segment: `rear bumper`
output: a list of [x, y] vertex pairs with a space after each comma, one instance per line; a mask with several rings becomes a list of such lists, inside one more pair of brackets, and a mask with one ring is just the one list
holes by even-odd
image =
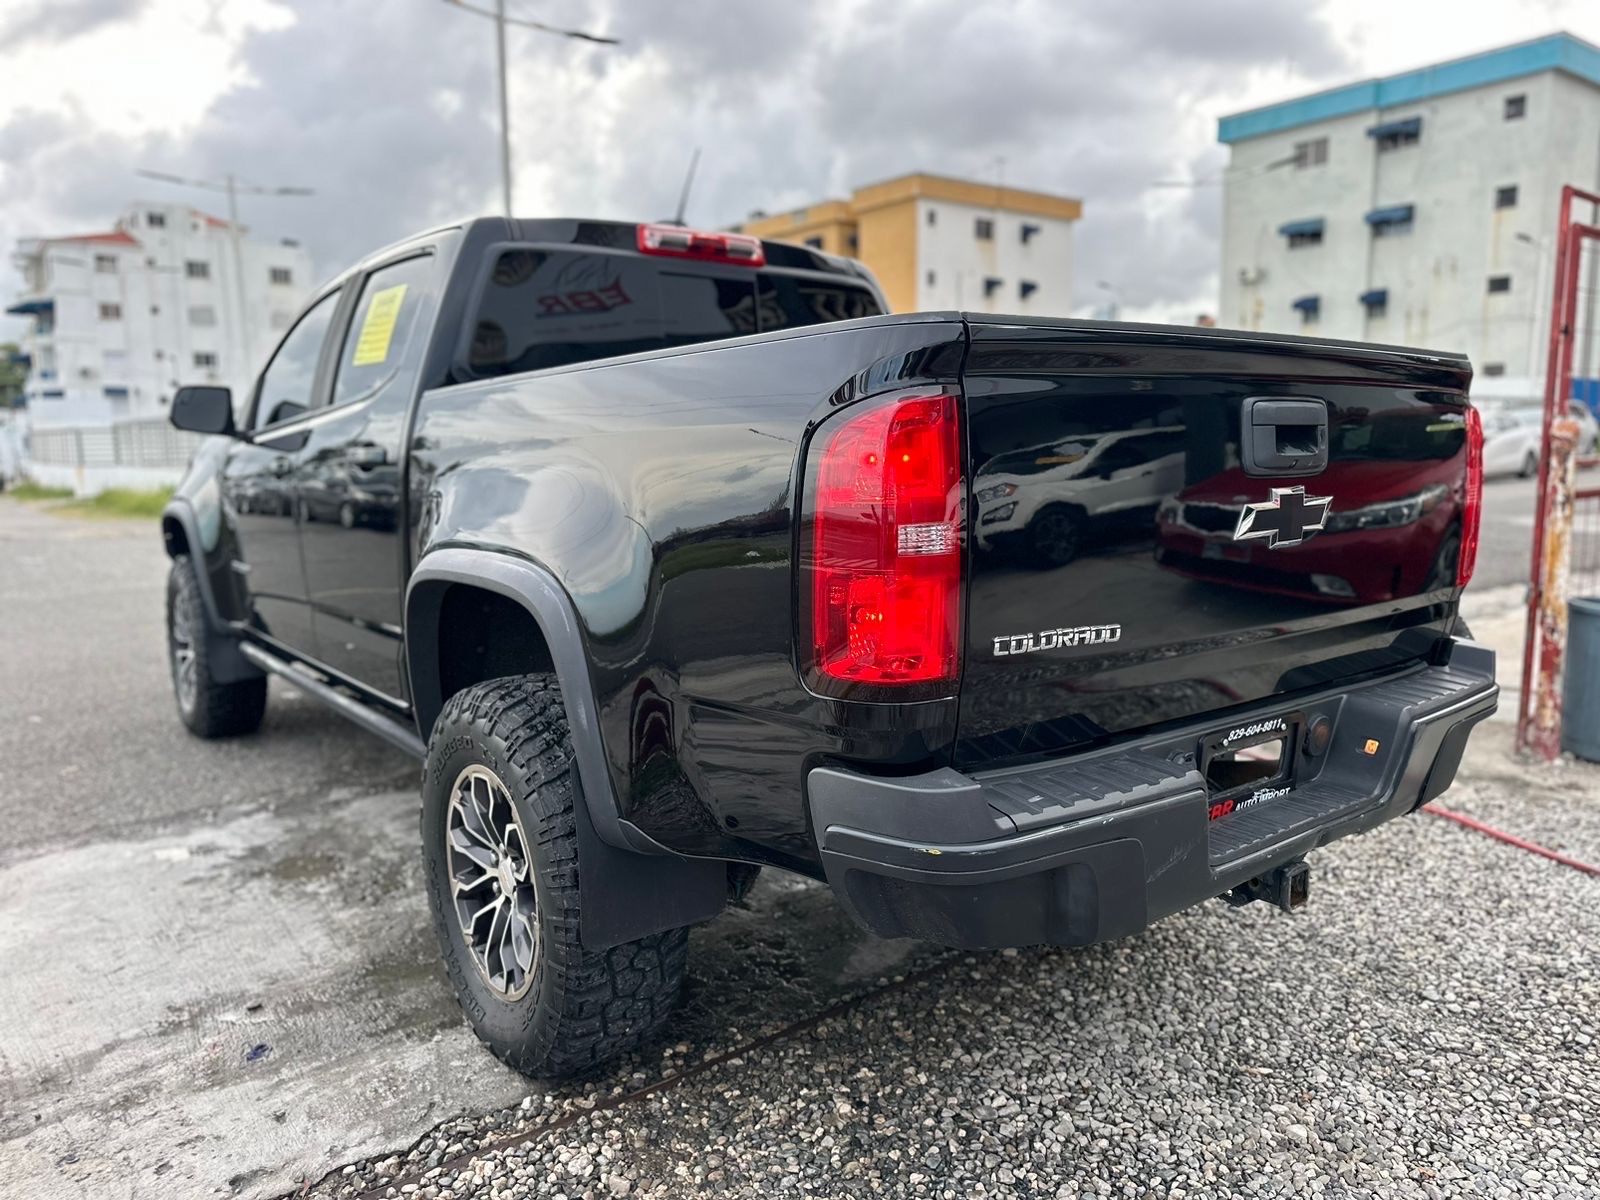
[[950, 769], [905, 778], [881, 778], [833, 768], [816, 768], [807, 776], [808, 800], [826, 877], [843, 904], [860, 923], [882, 936], [907, 936], [964, 949], [1045, 944], [1081, 946], [1132, 934], [1165, 916], [1213, 897], [1329, 842], [1412, 812], [1452, 783], [1470, 729], [1498, 706], [1492, 650], [1458, 639], [1444, 664], [1233, 716], [1232, 726], [1327, 715], [1333, 724], [1333, 741], [1320, 757], [1299, 754], [1286, 792], [1218, 821], [1209, 820], [1210, 797], [1197, 764], [1198, 743], [1218, 726], [1192, 727], [1125, 746], [1011, 770], [969, 776]]

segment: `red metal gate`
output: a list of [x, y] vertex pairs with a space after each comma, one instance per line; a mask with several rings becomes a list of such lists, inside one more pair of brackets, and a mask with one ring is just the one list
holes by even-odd
[[1560, 754], [1562, 672], [1567, 630], [1567, 602], [1569, 595], [1600, 594], [1600, 474], [1577, 470], [1593, 464], [1594, 445], [1579, 445], [1581, 428], [1568, 406], [1577, 398], [1594, 408], [1592, 393], [1600, 389], [1600, 306], [1595, 297], [1600, 284], [1600, 196], [1569, 187], [1563, 188], [1558, 228], [1544, 400], [1543, 451], [1540, 455], [1529, 600], [1518, 726], [1518, 747], [1550, 760]]

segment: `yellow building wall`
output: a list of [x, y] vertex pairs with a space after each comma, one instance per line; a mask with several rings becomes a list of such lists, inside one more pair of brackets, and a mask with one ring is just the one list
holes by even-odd
[[856, 255], [876, 277], [893, 312], [914, 312], [917, 307], [917, 206], [913, 197], [873, 208], [859, 215], [857, 232], [859, 249]]

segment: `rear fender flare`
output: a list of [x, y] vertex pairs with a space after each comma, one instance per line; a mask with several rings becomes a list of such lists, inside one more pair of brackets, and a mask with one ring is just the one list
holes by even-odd
[[720, 860], [690, 859], [666, 852], [621, 817], [602, 741], [598, 710], [575, 606], [555, 577], [537, 564], [494, 551], [448, 547], [424, 555], [408, 585], [405, 607], [406, 658], [418, 731], [426, 741], [444, 703], [437, 652], [443, 594], [452, 583], [493, 591], [521, 605], [540, 627], [559, 681], [575, 756], [581, 802], [574, 811], [579, 837], [582, 940], [591, 950], [618, 945], [655, 932], [705, 921], [719, 913], [726, 899], [727, 868]]

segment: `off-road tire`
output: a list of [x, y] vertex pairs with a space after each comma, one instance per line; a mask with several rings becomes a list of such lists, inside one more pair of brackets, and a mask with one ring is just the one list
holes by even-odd
[[[646, 1043], [667, 1019], [677, 1000], [686, 961], [687, 928], [672, 929], [603, 951], [586, 950], [579, 938], [581, 870], [573, 806], [582, 802], [559, 684], [551, 674], [492, 679], [451, 696], [434, 726], [424, 769], [421, 826], [428, 899], [445, 967], [464, 1013], [479, 1039], [506, 1064], [533, 1078], [559, 1078], [579, 1073]], [[505, 785], [527, 840], [539, 932], [528, 990], [509, 1001], [494, 991], [469, 946], [454, 907], [446, 838], [452, 792], [463, 771], [474, 765], [486, 767]]]
[[[194, 564], [187, 554], [173, 558], [168, 579], [166, 613], [169, 671], [172, 676], [176, 703], [181, 720], [194, 735], [209, 739], [238, 736], [258, 731], [265, 712], [268, 684], [264, 675], [233, 682], [217, 682], [211, 671], [206, 611]], [[185, 622], [193, 670], [192, 688], [186, 687], [181, 678], [179, 642]]]

